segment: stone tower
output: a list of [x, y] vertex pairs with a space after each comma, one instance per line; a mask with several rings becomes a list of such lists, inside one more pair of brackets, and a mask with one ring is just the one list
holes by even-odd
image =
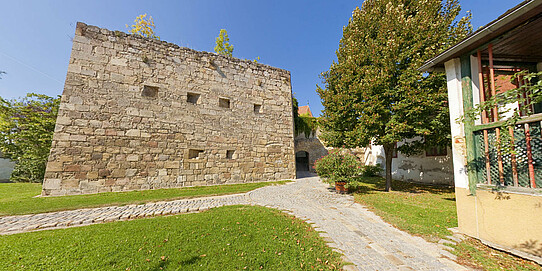
[[290, 75], [288, 71], [244, 60], [196, 51], [159, 40], [149, 39], [78, 23], [76, 29], [70, 61], [44, 182], [42, 195], [62, 195], [163, 188], [290, 179], [295, 177], [295, 160]]

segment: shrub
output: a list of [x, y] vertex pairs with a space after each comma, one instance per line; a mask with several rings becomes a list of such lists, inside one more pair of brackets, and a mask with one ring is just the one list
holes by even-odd
[[349, 182], [352, 177], [358, 176], [362, 170], [362, 165], [360, 160], [354, 155], [349, 153], [342, 153], [338, 150], [333, 150], [327, 155], [323, 157], [316, 161], [315, 165], [315, 169], [319, 176], [323, 178], [327, 178], [330, 182], [343, 181]]
[[315, 163], [314, 168], [317, 174], [322, 178], [327, 178], [331, 177], [332, 169], [335, 162], [332, 158], [331, 154], [329, 154], [315, 161]]
[[376, 164], [378, 165], [367, 165], [363, 166], [362, 171], [362, 176], [367, 177], [373, 177], [380, 176], [381, 171], [382, 173], [382, 168], [380, 164]]

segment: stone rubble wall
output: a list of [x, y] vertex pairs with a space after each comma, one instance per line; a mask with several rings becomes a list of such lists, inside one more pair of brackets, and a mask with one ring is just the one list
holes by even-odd
[[310, 172], [315, 172], [314, 166], [317, 160], [328, 154], [331, 148], [326, 147], [323, 142], [319, 138], [320, 130], [316, 130], [318, 131], [312, 133], [307, 137], [304, 132], [296, 136], [294, 141], [295, 143], [295, 151], [296, 153], [304, 151], [308, 153], [308, 164]]
[[[78, 23], [76, 29], [70, 61], [44, 182], [42, 196], [63, 195], [207, 185], [288, 179], [295, 178], [295, 162], [290, 75], [288, 71], [244, 60], [183, 48], [167, 42], [149, 39]], [[219, 98], [230, 99], [230, 108], [219, 107]], [[188, 103], [188, 93], [200, 95], [196, 104]], [[204, 151], [196, 158], [189, 158], [195, 151]], [[254, 112], [256, 105], [261, 105], [258, 113]]]

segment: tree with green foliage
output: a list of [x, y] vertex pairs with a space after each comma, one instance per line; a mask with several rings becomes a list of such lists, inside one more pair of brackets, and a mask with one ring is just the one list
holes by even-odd
[[42, 182], [44, 177], [46, 165], [50, 150], [60, 101], [60, 97], [55, 98], [45, 95], [30, 93], [24, 98], [17, 100], [7, 100], [0, 97], [0, 151], [8, 158], [12, 159], [16, 164], [10, 179], [16, 182]]
[[153, 19], [150, 15], [147, 19], [147, 14], [143, 14], [139, 16], [134, 20], [134, 24], [130, 26], [126, 25], [127, 28], [131, 28], [129, 30], [130, 33], [141, 36], [142, 37], [155, 39], [160, 40], [160, 37], [155, 35], [154, 30], [156, 28]]
[[316, 87], [325, 108], [323, 112], [324, 139], [329, 145], [337, 147], [364, 147], [372, 143], [384, 146], [386, 162], [386, 191], [391, 191], [391, 168], [394, 149], [398, 141], [409, 140], [398, 149], [407, 156], [419, 152], [428, 146], [449, 145], [451, 141], [445, 76], [440, 73], [425, 74], [417, 70], [423, 63], [470, 33], [472, 29], [470, 22], [470, 14], [458, 20], [456, 18], [460, 12], [460, 6], [457, 0], [365, 0], [361, 8], [356, 8], [348, 24], [343, 30], [343, 35], [336, 53], [338, 60], [331, 65], [330, 70], [322, 74], [325, 87]]
[[225, 29], [221, 29], [219, 35], [216, 39], [216, 45], [214, 48], [215, 53], [222, 55], [231, 57], [233, 52], [234, 48], [229, 42], [229, 38], [226, 30]]

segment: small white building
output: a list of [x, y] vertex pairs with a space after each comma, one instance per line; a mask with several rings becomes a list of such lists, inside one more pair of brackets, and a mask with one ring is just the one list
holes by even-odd
[[[423, 183], [453, 185], [454, 176], [453, 173], [453, 165], [451, 155], [451, 149], [435, 147], [428, 149], [420, 154], [407, 156], [398, 151], [394, 152], [394, 157], [392, 163], [392, 178], [398, 180]], [[384, 169], [385, 165], [385, 156], [383, 146], [377, 145], [371, 145], [365, 149], [364, 157], [365, 165], [375, 165], [380, 164]], [[401, 146], [403, 142], [398, 142], [397, 147]]]

